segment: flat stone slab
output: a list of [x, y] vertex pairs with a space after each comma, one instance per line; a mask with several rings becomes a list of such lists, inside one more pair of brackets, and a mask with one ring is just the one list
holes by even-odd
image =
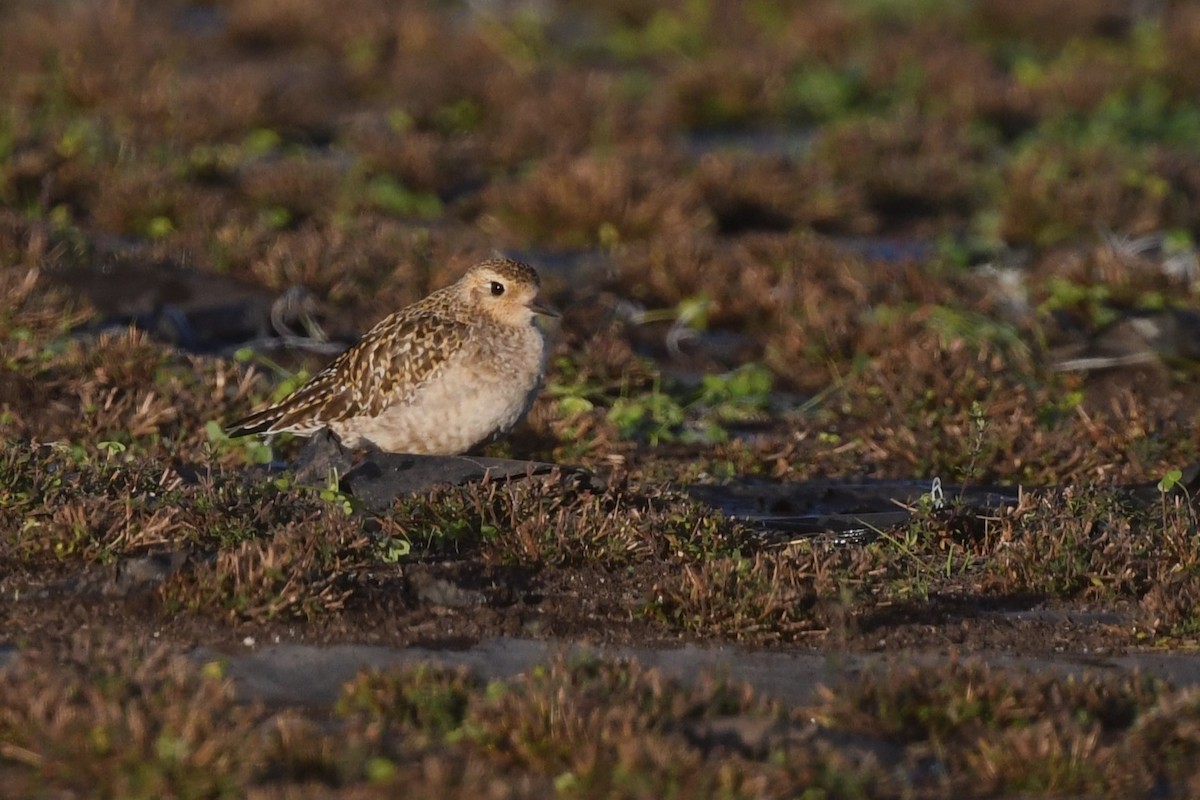
[[978, 660], [995, 667], [1057, 677], [1138, 673], [1162, 679], [1179, 689], [1200, 685], [1200, 655], [1193, 653], [1151, 653], [1112, 655], [1089, 653], [1027, 655], [993, 652], [951, 654], [921, 651], [896, 653], [768, 652], [727, 646], [639, 647], [596, 647], [581, 643], [496, 637], [463, 649], [418, 647], [396, 648], [352, 644], [329, 646], [251, 643], [240, 653], [198, 648], [190, 655], [201, 662], [223, 661], [241, 699], [282, 706], [328, 706], [336, 700], [343, 684], [367, 667], [382, 670], [410, 664], [427, 663], [452, 668], [465, 667], [486, 680], [514, 678], [559, 655], [631, 659], [688, 684], [708, 673], [747, 683], [759, 693], [793, 706], [817, 702], [819, 686], [834, 688], [859, 675], [893, 667], [936, 667], [957, 660]]
[[376, 509], [388, 506], [397, 497], [418, 494], [439, 485], [463, 485], [488, 480], [529, 478], [549, 475], [559, 468], [552, 463], [468, 456], [435, 456], [378, 454], [350, 470], [342, 479], [343, 487], [368, 508]]
[[366, 509], [376, 511], [388, 507], [396, 498], [423, 493], [437, 486], [458, 486], [492, 480], [515, 480], [558, 475], [578, 487], [604, 488], [602, 482], [584, 470], [543, 462], [467, 455], [443, 456], [385, 453], [373, 450], [355, 464], [354, 454], [342, 447], [333, 435], [326, 432], [314, 436], [295, 463], [296, 480], [314, 485], [325, 485], [333, 474], [337, 475], [340, 488], [361, 502]]

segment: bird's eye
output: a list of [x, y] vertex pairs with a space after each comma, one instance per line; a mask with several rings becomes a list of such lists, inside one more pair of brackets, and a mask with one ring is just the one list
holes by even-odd
[[493, 296], [500, 296], [505, 292], [505, 288], [503, 284], [497, 281], [492, 281], [490, 285], [490, 291]]

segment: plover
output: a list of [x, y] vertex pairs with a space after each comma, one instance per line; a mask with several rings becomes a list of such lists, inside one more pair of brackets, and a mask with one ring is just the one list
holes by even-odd
[[458, 281], [381, 320], [351, 347], [285, 399], [235, 422], [228, 431], [231, 436], [287, 432], [308, 437], [328, 427], [348, 449], [372, 446], [386, 452], [445, 455], [460, 454], [497, 433], [509, 430], [525, 413], [534, 399], [545, 367], [546, 338], [533, 322], [534, 315], [559, 315], [538, 299], [540, 281], [532, 266], [499, 257], [473, 265]]

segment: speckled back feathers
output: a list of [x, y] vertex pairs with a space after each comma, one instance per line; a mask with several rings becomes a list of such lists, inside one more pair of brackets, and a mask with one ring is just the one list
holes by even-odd
[[[480, 337], [503, 342], [514, 327], [520, 336], [541, 335], [531, 324], [533, 301], [541, 284], [536, 272], [526, 264], [506, 259], [491, 259], [475, 265], [454, 283], [381, 320], [360, 339], [313, 378], [282, 401], [249, 415], [230, 426], [230, 436], [286, 432], [308, 436], [328, 426], [338, 432], [338, 424], [379, 417], [386, 412], [394, 415], [441, 375], [460, 353], [479, 351]], [[494, 296], [496, 281], [509, 296]], [[540, 376], [540, 365], [538, 375], [525, 378], [535, 383]]]

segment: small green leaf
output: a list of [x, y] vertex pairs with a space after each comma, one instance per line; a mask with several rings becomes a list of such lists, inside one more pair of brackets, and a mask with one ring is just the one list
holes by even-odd
[[118, 441], [101, 441], [97, 443], [98, 449], [106, 453], [110, 457], [123, 452], [127, 449], [126, 445]]
[[366, 765], [366, 773], [368, 780], [372, 783], [381, 783], [386, 782], [392, 779], [396, 772], [396, 768], [393, 762], [386, 758], [382, 757], [374, 757], [369, 760]]
[[1182, 471], [1177, 468], [1168, 471], [1159, 482], [1157, 486], [1158, 490], [1164, 494], [1171, 492], [1179, 483], [1182, 478]]
[[589, 400], [583, 397], [575, 396], [566, 396], [559, 399], [559, 412], [562, 417], [568, 419], [591, 412], [594, 408], [594, 404]]

